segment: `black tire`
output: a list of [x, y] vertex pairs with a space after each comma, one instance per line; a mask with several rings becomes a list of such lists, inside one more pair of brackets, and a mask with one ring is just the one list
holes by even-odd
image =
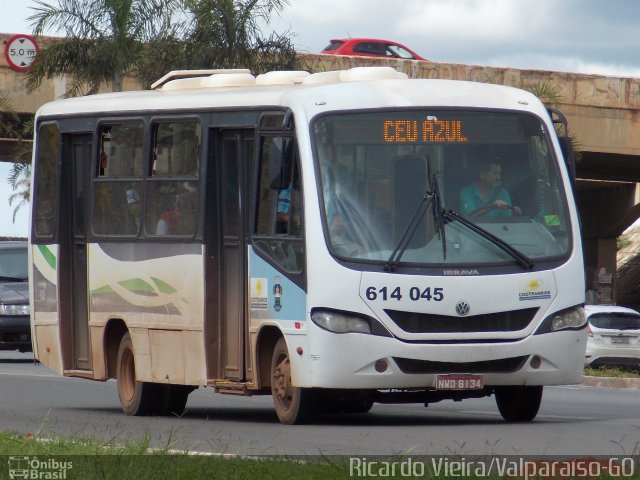
[[371, 395], [365, 395], [363, 397], [346, 401], [342, 409], [343, 413], [362, 414], [368, 413], [371, 409], [374, 403], [373, 399]]
[[528, 422], [533, 420], [536, 416], [539, 410], [541, 403], [543, 390], [543, 386], [501, 386], [495, 388], [494, 393], [497, 406], [504, 420], [511, 422]]
[[168, 398], [164, 414], [174, 416], [180, 416], [184, 413], [189, 394], [196, 388], [188, 385], [166, 385], [169, 387], [167, 392]]
[[281, 423], [289, 425], [306, 423], [312, 418], [314, 410], [314, 392], [307, 388], [293, 387], [291, 380], [290, 357], [284, 338], [280, 338], [276, 344], [273, 352], [271, 364], [271, 389], [276, 413], [278, 418]]
[[319, 395], [316, 399], [318, 403], [317, 410], [323, 413], [330, 413], [363, 414], [370, 411], [374, 403], [372, 391], [364, 390], [331, 390], [329, 391], [320, 391]]
[[136, 376], [134, 348], [128, 331], [122, 338], [119, 347], [117, 359], [117, 373], [116, 371], [118, 393], [123, 411], [126, 415], [137, 416], [146, 415], [151, 412], [158, 399], [158, 391], [157, 384], [146, 382], [139, 382]]

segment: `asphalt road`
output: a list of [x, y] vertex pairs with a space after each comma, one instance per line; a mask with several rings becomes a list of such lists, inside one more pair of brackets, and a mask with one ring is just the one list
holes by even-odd
[[199, 389], [190, 395], [186, 413], [181, 417], [126, 417], [120, 409], [115, 382], [98, 382], [57, 376], [41, 365], [34, 365], [32, 355], [0, 351], [0, 429], [26, 433], [31, 432], [43, 437], [60, 436], [97, 439], [124, 443], [149, 437], [153, 446], [229, 454], [260, 455], [394, 455], [398, 454], [417, 455], [640, 455], [640, 390], [585, 387], [546, 387], [539, 416], [530, 424], [509, 424], [504, 422], [498, 412], [493, 398], [467, 400], [459, 403], [447, 401], [425, 407], [421, 405], [375, 405], [370, 413], [362, 415], [334, 415], [321, 417], [313, 425], [285, 426], [277, 422], [270, 397], [238, 397], [215, 394], [211, 388]]

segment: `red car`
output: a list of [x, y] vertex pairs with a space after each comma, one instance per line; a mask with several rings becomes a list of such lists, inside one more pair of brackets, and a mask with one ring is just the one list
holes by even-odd
[[400, 43], [385, 40], [364, 38], [350, 38], [348, 39], [331, 39], [329, 45], [323, 49], [322, 53], [340, 55], [368, 56], [381, 57], [388, 57], [406, 59], [427, 60]]

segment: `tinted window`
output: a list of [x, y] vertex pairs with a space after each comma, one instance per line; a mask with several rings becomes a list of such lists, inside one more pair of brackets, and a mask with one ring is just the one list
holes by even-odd
[[408, 59], [414, 58], [413, 54], [404, 48], [401, 47], [397, 45], [390, 44], [387, 46], [387, 50], [391, 56]]
[[384, 44], [372, 42], [368, 42], [366, 43], [359, 43], [353, 48], [354, 52], [365, 53], [365, 54], [386, 56], [387, 54], [386, 49]]
[[303, 270], [304, 256], [302, 237], [302, 199], [297, 157], [297, 147], [292, 137], [264, 137], [261, 146], [257, 219], [254, 241], [255, 245], [283, 267], [286, 272], [297, 273]]
[[34, 224], [36, 236], [49, 237], [53, 235], [55, 223], [55, 206], [57, 202], [56, 187], [57, 187], [58, 171], [57, 166], [60, 142], [58, 128], [55, 124], [41, 125], [38, 135], [35, 176], [35, 219]]
[[187, 122], [161, 122], [154, 125], [153, 146], [153, 162], [151, 166], [150, 178], [147, 184], [147, 195], [145, 211], [145, 230], [148, 235], [169, 235], [190, 236], [194, 234], [197, 226], [197, 209], [199, 185], [197, 180], [199, 176], [201, 135], [199, 122]]
[[[569, 252], [569, 222], [560, 179], [545, 125], [535, 116], [508, 112], [417, 109], [409, 111], [358, 112], [318, 116], [312, 124], [326, 234], [333, 252], [338, 256], [364, 260], [386, 262], [402, 242], [406, 245], [400, 261], [417, 264], [445, 264], [462, 266], [513, 263], [514, 259], [496, 244], [459, 221], [445, 221], [437, 216], [441, 209], [425, 203], [427, 192], [437, 191], [441, 208], [458, 212], [468, 220], [493, 234], [534, 260], [558, 258]], [[410, 225], [413, 214], [425, 206], [429, 207]], [[486, 194], [478, 190], [489, 185]]]
[[142, 177], [144, 158], [145, 127], [142, 121], [117, 124], [101, 125], [99, 133], [99, 144], [96, 171], [96, 178], [93, 190], [93, 201], [92, 226], [94, 234], [103, 235], [135, 235], [139, 232], [142, 183]]
[[23, 280], [27, 279], [27, 248], [17, 248], [5, 249], [0, 249], [0, 281], [5, 281], [11, 279], [19, 279]]
[[640, 315], [625, 313], [605, 312], [607, 313], [600, 313], [594, 314], [589, 317], [589, 321], [594, 327], [608, 329], [617, 329], [621, 330], [628, 329], [640, 329]]

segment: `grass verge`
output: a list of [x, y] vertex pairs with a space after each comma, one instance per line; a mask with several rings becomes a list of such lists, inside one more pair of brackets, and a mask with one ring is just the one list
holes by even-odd
[[627, 368], [604, 366], [597, 367], [593, 367], [585, 368], [584, 375], [598, 377], [628, 378], [640, 378], [640, 371], [636, 368], [631, 367]]
[[[39, 439], [32, 434], [21, 434], [13, 432], [0, 432], [0, 478], [72, 480], [99, 480], [214, 479], [237, 480], [251, 479], [284, 480], [294, 479], [298, 480], [372, 478], [377, 477], [427, 480], [457, 478], [484, 479], [575, 478], [571, 472], [576, 468], [587, 468], [585, 462], [589, 462], [588, 472], [595, 471], [593, 467], [601, 466], [596, 475], [587, 478], [613, 479], [620, 476], [609, 472], [608, 460], [535, 458], [524, 461], [524, 457], [508, 456], [508, 463], [493, 463], [490, 456], [484, 456], [484, 463], [478, 463], [473, 455], [467, 459], [455, 455], [440, 457], [435, 464], [426, 457], [397, 456], [390, 458], [367, 459], [356, 457], [356, 461], [364, 460], [373, 468], [362, 466], [351, 469], [348, 458], [323, 457], [309, 458], [246, 458], [210, 455], [195, 455], [160, 449], [150, 449], [148, 440], [125, 446], [119, 446], [91, 440]], [[627, 462], [622, 467], [615, 463], [623, 476], [637, 478]], [[553, 463], [558, 474], [547, 475]], [[499, 473], [498, 464], [503, 464], [503, 472]], [[394, 463], [395, 467], [383, 466]]]
[[309, 462], [294, 461], [284, 458], [246, 458], [210, 455], [192, 455], [185, 452], [151, 449], [146, 441], [124, 446], [106, 445], [97, 441], [56, 439], [40, 440], [33, 435], [10, 432], [0, 432], [0, 478], [52, 478], [64, 480], [83, 479], [119, 480], [130, 479], [142, 480], [173, 479], [307, 479], [348, 478], [348, 462], [341, 460], [321, 459]]

